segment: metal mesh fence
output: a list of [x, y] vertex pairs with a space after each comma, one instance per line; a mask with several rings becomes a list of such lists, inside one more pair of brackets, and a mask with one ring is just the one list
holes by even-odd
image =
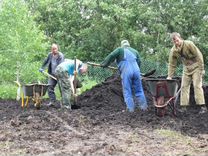
[[107, 69], [109, 68], [104, 68], [96, 66], [89, 65], [88, 68], [88, 78], [93, 79], [91, 80], [96, 80], [97, 82], [101, 82], [105, 80], [106, 78], [110, 76], [116, 72], [118, 72], [117, 70]]
[[[94, 80], [96, 80], [98, 83], [103, 81], [108, 77], [115, 73], [119, 74], [119, 71], [117, 70], [113, 70], [108, 68], [104, 68], [97, 66], [88, 65], [88, 78]], [[143, 59], [140, 69], [141, 69], [141, 73], [145, 74], [146, 73], [154, 69], [156, 69], [156, 73], [155, 71], [154, 76], [166, 76], [168, 72], [168, 64], [160, 63], [161, 62], [156, 62], [144, 61]], [[176, 71], [176, 75], [181, 75], [182, 73], [182, 67], [183, 66], [179, 65]]]
[[[143, 73], [147, 73], [147, 72], [152, 70], [155, 69], [156, 69], [156, 73], [155, 71], [154, 76], [167, 76], [168, 72], [168, 63], [164, 63], [156, 62], [151, 61], [143, 60], [141, 66], [141, 72]], [[183, 69], [182, 65], [178, 65], [176, 69], [175, 75], [177, 76], [182, 74], [182, 69]]]
[[[168, 64], [166, 63], [155, 62], [151, 61], [143, 60], [140, 69], [141, 69], [141, 73], [145, 74], [146, 73], [154, 69], [156, 69], [156, 71], [153, 76], [167, 76], [168, 70]], [[107, 77], [112, 76], [112, 74], [117, 73], [119, 74], [119, 71], [117, 70], [113, 70], [108, 68], [104, 68], [96, 66], [89, 65], [88, 76], [88, 78], [97, 81], [99, 84], [99, 82], [103, 82]], [[183, 66], [182, 64], [179, 64], [176, 69], [175, 76], [182, 76]], [[207, 83], [208, 81], [208, 67], [205, 67], [206, 74], [205, 75], [204, 79], [204, 83]]]

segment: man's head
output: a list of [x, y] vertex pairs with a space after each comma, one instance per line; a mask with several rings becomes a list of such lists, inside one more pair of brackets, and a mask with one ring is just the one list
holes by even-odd
[[51, 49], [51, 51], [53, 54], [54, 55], [58, 54], [58, 45], [56, 44], [52, 44]]
[[82, 63], [79, 69], [79, 73], [82, 74], [86, 73], [88, 71], [88, 67], [87, 64], [83, 63]]
[[125, 40], [121, 41], [121, 47], [126, 47], [130, 46], [129, 42], [127, 41], [129, 40]]
[[171, 39], [174, 45], [177, 47], [181, 46], [181, 45], [183, 41], [183, 40], [180, 35], [179, 33], [175, 32], [173, 32], [170, 36]]

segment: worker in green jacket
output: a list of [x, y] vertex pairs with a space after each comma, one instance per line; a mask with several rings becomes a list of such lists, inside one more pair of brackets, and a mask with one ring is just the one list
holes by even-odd
[[[174, 46], [172, 48], [169, 56], [168, 75], [167, 79], [171, 79], [173, 76], [176, 69], [177, 61], [179, 59], [181, 59], [183, 64], [183, 73], [181, 85], [181, 90], [180, 105], [183, 106], [188, 106], [189, 104], [190, 85], [191, 85], [192, 81], [193, 83], [196, 104], [201, 106], [200, 114], [201, 113], [203, 113], [207, 111], [205, 104], [204, 94], [202, 86], [202, 81], [204, 73], [205, 75], [203, 56], [199, 49], [198, 49], [192, 41], [182, 39], [179, 33], [175, 32], [171, 34], [171, 38], [173, 42]], [[182, 109], [186, 110], [186, 107], [182, 107]]]
[[130, 47], [130, 45], [128, 41], [124, 39], [121, 43], [121, 47], [119, 47], [109, 54], [101, 64], [102, 67], [106, 67], [110, 65], [110, 63], [116, 60], [118, 67], [119, 70], [121, 74], [122, 84], [123, 90], [123, 94], [126, 105], [129, 112], [133, 112], [134, 111], [136, 106], [134, 103], [133, 97], [133, 93], [135, 93], [136, 100], [136, 104], [138, 104], [141, 110], [146, 110], [147, 108], [147, 104], [143, 89], [141, 80], [140, 67], [140, 61], [138, 51]]

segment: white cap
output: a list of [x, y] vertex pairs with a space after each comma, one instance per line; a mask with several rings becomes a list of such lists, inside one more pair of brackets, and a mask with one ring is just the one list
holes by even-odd
[[121, 41], [121, 47], [128, 46], [130, 46], [129, 42], [127, 41], [129, 40], [125, 40]]

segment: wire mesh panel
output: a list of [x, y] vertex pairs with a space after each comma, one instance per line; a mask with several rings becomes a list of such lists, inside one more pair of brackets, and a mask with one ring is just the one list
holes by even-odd
[[[142, 73], [145, 73], [154, 69], [156, 69], [156, 71], [154, 75], [157, 76], [167, 76], [168, 72], [168, 64], [166, 63], [154, 62], [152, 61], [142, 60], [141, 66], [140, 68]], [[179, 65], [178, 65], [176, 69], [175, 76], [181, 75], [182, 73], [183, 68], [181, 64]]]
[[[88, 78], [96, 81], [99, 82], [97, 83], [102, 82], [107, 78], [111, 76], [116, 73], [117, 74], [119, 74], [119, 72], [118, 70], [114, 70], [107, 68], [103, 68], [98, 66], [88, 65]], [[161, 63], [159, 62], [152, 62], [144, 60], [143, 60], [141, 64], [140, 70], [141, 68], [141, 73], [145, 74], [146, 73], [154, 69], [156, 69], [156, 73], [155, 71], [154, 76], [167, 76], [168, 70], [168, 64]], [[176, 76], [182, 74], [182, 67], [181, 65], [177, 67], [176, 72]]]
[[91, 65], [89, 65], [88, 68], [88, 78], [94, 80], [96, 80], [98, 82], [103, 82], [107, 77], [112, 76], [112, 74], [116, 73], [114, 72], [119, 72], [111, 69], [105, 68], [104, 68], [96, 66], [95, 67]]

